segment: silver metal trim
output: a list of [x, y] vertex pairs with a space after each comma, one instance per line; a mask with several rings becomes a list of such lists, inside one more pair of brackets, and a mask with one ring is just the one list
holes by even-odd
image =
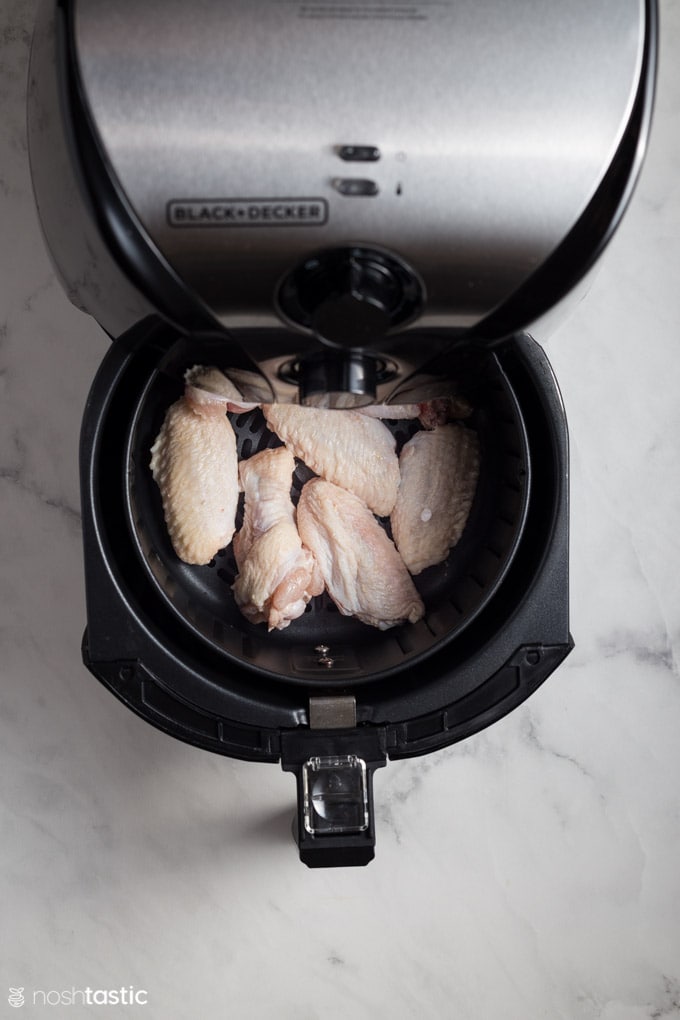
[[[352, 695], [346, 696], [335, 696], [309, 697], [309, 724], [311, 729], [341, 729], [354, 728], [356, 724], [356, 698]], [[321, 653], [320, 664], [328, 666], [329, 657], [328, 650]], [[331, 667], [334, 660], [330, 659]]]

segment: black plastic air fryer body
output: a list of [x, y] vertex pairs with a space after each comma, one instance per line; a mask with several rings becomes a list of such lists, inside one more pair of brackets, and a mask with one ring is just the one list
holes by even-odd
[[[372, 774], [391, 758], [420, 755], [464, 739], [514, 709], [550, 675], [572, 648], [568, 622], [568, 438], [562, 402], [547, 356], [526, 330], [576, 292], [617, 226], [639, 170], [650, 122], [656, 52], [656, 5], [638, 0], [497, 3], [492, 11], [470, 0], [404, 8], [392, 4], [310, 5], [203, 1], [198, 19], [180, 2], [43, 1], [34, 34], [29, 87], [29, 143], [35, 196], [47, 244], [69, 297], [96, 318], [114, 340], [93, 384], [84, 415], [80, 455], [87, 607], [83, 657], [88, 669], [142, 718], [179, 739], [231, 757], [278, 763], [297, 777], [297, 839], [308, 866], [365, 865], [374, 855]], [[454, 391], [474, 408], [466, 424], [480, 439], [480, 477], [466, 529], [446, 561], [415, 578], [426, 608], [422, 621], [380, 631], [341, 614], [326, 595], [317, 597], [287, 629], [270, 633], [241, 616], [230, 593], [237, 569], [230, 546], [205, 567], [184, 565], [172, 551], [148, 454], [169, 406], [182, 394], [185, 371], [198, 363], [227, 371], [252, 402], [286, 401], [332, 408], [425, 401]], [[257, 411], [230, 415], [241, 459], [279, 442]], [[399, 449], [418, 423], [387, 419]], [[294, 502], [310, 473], [299, 463], [293, 481]]]

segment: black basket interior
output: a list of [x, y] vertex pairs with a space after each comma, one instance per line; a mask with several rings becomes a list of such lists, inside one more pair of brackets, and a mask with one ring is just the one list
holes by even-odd
[[[236, 606], [231, 589], [237, 571], [231, 546], [221, 551], [208, 566], [190, 566], [180, 561], [173, 550], [165, 527], [160, 496], [149, 467], [150, 451], [169, 406], [182, 394], [184, 371], [197, 363], [229, 367], [219, 346], [179, 341], [160, 362], [148, 382], [131, 417], [127, 443], [126, 493], [130, 528], [137, 550], [157, 592], [176, 615], [178, 626], [185, 627], [225, 657], [225, 671], [231, 659], [262, 674], [308, 685], [329, 684], [346, 686], [379, 678], [413, 665], [444, 642], [453, 641], [489, 602], [511, 563], [524, 526], [530, 481], [527, 439], [517, 401], [495, 358], [489, 354], [462, 361], [456, 387], [471, 401], [475, 411], [464, 424], [477, 432], [480, 444], [480, 475], [472, 508], [463, 536], [444, 562], [413, 578], [427, 610], [422, 621], [382, 631], [342, 615], [326, 594], [313, 599], [304, 614], [284, 630], [268, 633], [265, 624], [249, 624]], [[240, 459], [281, 443], [267, 427], [263, 415], [258, 411], [229, 416], [236, 433]], [[385, 421], [397, 440], [398, 451], [420, 426], [417, 422]], [[293, 480], [293, 501], [312, 472], [299, 462]], [[243, 520], [240, 505], [237, 526]]]

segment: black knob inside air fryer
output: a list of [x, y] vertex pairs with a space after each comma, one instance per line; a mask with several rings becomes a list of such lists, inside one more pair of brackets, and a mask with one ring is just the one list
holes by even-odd
[[336, 348], [365, 349], [380, 349], [389, 330], [415, 317], [422, 304], [422, 289], [414, 273], [399, 259], [392, 255], [357, 246], [330, 250], [309, 257], [284, 280], [278, 295], [278, 305], [287, 318], [312, 331], [325, 345]]
[[346, 408], [365, 406], [375, 401], [379, 365], [373, 357], [358, 352], [321, 350], [298, 361], [296, 372], [301, 404], [308, 406]]
[[326, 271], [317, 277], [317, 302], [312, 312], [311, 327], [316, 336], [328, 345], [354, 348], [378, 347], [391, 324], [391, 313], [399, 306], [402, 295], [400, 282], [391, 268], [373, 259], [366, 253], [350, 253], [349, 255], [326, 267]]
[[382, 305], [368, 300], [359, 293], [354, 292], [330, 297], [323, 301], [313, 313], [311, 326], [314, 334], [325, 343], [331, 346], [352, 348], [379, 347], [390, 325], [389, 311]]

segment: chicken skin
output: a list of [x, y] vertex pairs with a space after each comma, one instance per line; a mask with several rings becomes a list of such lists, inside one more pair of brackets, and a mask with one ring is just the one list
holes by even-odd
[[214, 408], [222, 413], [229, 411], [239, 413], [252, 410], [260, 405], [256, 403], [245, 401], [235, 384], [220, 370], [214, 367], [207, 367], [196, 365], [185, 373], [185, 395], [197, 413]]
[[265, 404], [262, 409], [269, 428], [277, 434], [290, 450], [318, 475], [353, 493], [379, 516], [387, 516], [393, 508], [399, 483], [399, 470], [395, 439], [381, 421], [353, 411], [321, 409], [288, 404]]
[[183, 396], [168, 409], [161, 429], [151, 449], [151, 471], [160, 490], [165, 520], [173, 547], [178, 557], [186, 563], [200, 565], [208, 564], [218, 551], [230, 543], [234, 532], [239, 492], [236, 437], [222, 407], [217, 413], [197, 413]]
[[303, 543], [312, 550], [329, 594], [343, 615], [353, 615], [363, 622], [383, 630], [407, 622], [415, 623], [424, 615], [424, 605], [394, 544], [368, 508], [357, 496], [338, 486], [321, 478], [313, 478], [303, 488], [298, 506], [298, 526]]
[[295, 461], [287, 447], [266, 450], [240, 463], [240, 477], [245, 496], [245, 513], [243, 527], [234, 538], [234, 552], [239, 573], [233, 586], [234, 597], [242, 613], [253, 623], [266, 622], [269, 630], [282, 630], [302, 614], [311, 598], [323, 591], [323, 580], [311, 552], [303, 547], [295, 522], [295, 513], [290, 493]]
[[358, 413], [371, 417], [389, 420], [419, 420], [423, 428], [432, 429], [449, 421], [460, 418], [468, 418], [472, 413], [472, 407], [467, 400], [461, 397], [445, 397], [432, 399], [421, 403], [399, 404], [372, 404], [357, 409]]
[[401, 480], [396, 502], [391, 517], [391, 526], [395, 543], [409, 571], [414, 575], [446, 559], [449, 551], [460, 539], [468, 517], [476, 489], [479, 470], [479, 445], [476, 433], [460, 425], [437, 426], [433, 431], [421, 431], [405, 444], [400, 455]]

